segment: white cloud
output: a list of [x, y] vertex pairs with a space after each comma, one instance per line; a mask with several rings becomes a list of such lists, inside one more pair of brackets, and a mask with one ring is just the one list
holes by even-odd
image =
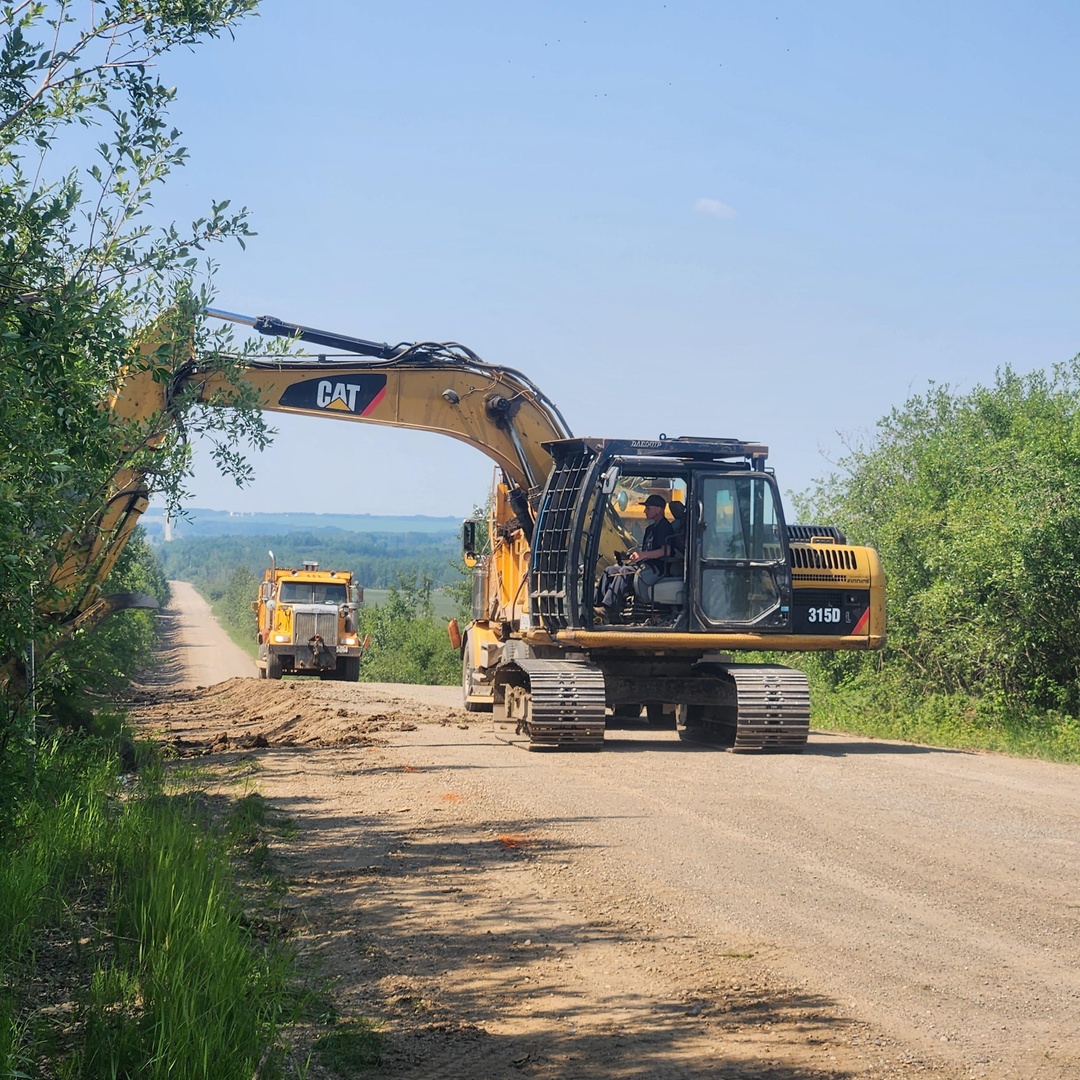
[[709, 198], [698, 198], [694, 204], [694, 210], [698, 213], [725, 219], [734, 219], [737, 215], [736, 211], [730, 206], [720, 201]]

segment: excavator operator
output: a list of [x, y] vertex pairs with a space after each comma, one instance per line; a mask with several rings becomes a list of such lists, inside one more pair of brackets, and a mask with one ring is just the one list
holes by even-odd
[[672, 554], [673, 527], [666, 517], [667, 502], [661, 495], [652, 494], [643, 502], [644, 514], [649, 523], [644, 532], [640, 549], [631, 553], [628, 558], [629, 566], [616, 564], [605, 568], [598, 582], [596, 592], [596, 606], [607, 622], [613, 624], [621, 622], [621, 612], [637, 575], [645, 585], [654, 584], [663, 574], [664, 560]]

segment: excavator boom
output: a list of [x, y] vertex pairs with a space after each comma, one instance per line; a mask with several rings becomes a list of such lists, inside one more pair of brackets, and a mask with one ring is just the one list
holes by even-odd
[[[342, 354], [311, 359], [253, 360], [246, 364], [244, 378], [260, 392], [267, 410], [358, 421], [440, 433], [470, 444], [495, 460], [511, 484], [532, 492], [543, 485], [552, 463], [542, 444], [571, 436], [559, 409], [528, 378], [514, 369], [484, 362], [473, 351], [455, 343], [406, 343], [391, 345], [310, 328], [268, 316], [250, 317], [208, 308], [208, 315], [253, 327], [261, 333], [341, 350]], [[203, 400], [227, 397], [234, 387], [222, 377], [193, 376]]]
[[[293, 324], [270, 316], [252, 317], [210, 309], [206, 314], [250, 326], [262, 333], [343, 351], [340, 355], [311, 358], [247, 360], [242, 376], [259, 393], [265, 410], [439, 432], [472, 445], [493, 459], [504, 473], [506, 490], [520, 507], [543, 485], [552, 464], [543, 443], [569, 437], [569, 428], [556, 406], [525, 376], [511, 368], [485, 363], [472, 350], [455, 343], [381, 343]], [[57, 628], [66, 634], [93, 621], [101, 588], [150, 499], [146, 478], [140, 470], [120, 467], [112, 479], [100, 510], [79, 534], [65, 538], [50, 578], [67, 599], [51, 612]], [[207, 371], [198, 358], [189, 356], [175, 366], [172, 378], [162, 382], [149, 367], [136, 365], [119, 376], [105, 404], [116, 417], [137, 427], [146, 446], [160, 445], [180, 427], [174, 408], [185, 389], [193, 387], [202, 402], [228, 407], [238, 388], [228, 375]], [[145, 358], [170, 340], [166, 322], [159, 322], [142, 335], [137, 351]]]

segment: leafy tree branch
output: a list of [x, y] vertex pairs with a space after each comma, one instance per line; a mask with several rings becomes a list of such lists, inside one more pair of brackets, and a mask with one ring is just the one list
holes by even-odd
[[[269, 436], [253, 392], [241, 384], [244, 359], [262, 345], [233, 343], [228, 326], [208, 328], [200, 313], [212, 303], [213, 262], [206, 254], [212, 244], [251, 236], [247, 211], [222, 198], [187, 226], [153, 220], [153, 195], [188, 158], [179, 133], [167, 120], [176, 91], [161, 84], [151, 70], [155, 59], [175, 47], [189, 48], [231, 32], [241, 19], [255, 11], [256, 0], [118, 0], [88, 4], [56, 0], [0, 6], [4, 37], [0, 52], [0, 553], [0, 665], [22, 654], [29, 642], [46, 640], [57, 615], [85, 582], [56, 579], [57, 554], [86, 552], [86, 569], [94, 566], [103, 513], [125, 486], [147, 484], [175, 507], [182, 503], [190, 467], [189, 435], [205, 431], [214, 441], [217, 464], [241, 483], [249, 474], [244, 448], [264, 446]], [[139, 375], [160, 387], [163, 406], [139, 422], [122, 419], [102, 406], [119, 381]], [[203, 370], [222, 370], [241, 385], [229, 410], [205, 408], [183, 384], [195, 354]], [[95, 145], [80, 151], [87, 130], [100, 134]], [[70, 159], [83, 152], [90, 160], [72, 170]]]

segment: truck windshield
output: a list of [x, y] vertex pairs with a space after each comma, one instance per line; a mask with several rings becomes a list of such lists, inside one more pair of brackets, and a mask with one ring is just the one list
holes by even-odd
[[282, 603], [319, 604], [336, 606], [348, 603], [347, 586], [343, 583], [317, 583], [298, 581], [285, 581], [281, 583], [280, 598]]

